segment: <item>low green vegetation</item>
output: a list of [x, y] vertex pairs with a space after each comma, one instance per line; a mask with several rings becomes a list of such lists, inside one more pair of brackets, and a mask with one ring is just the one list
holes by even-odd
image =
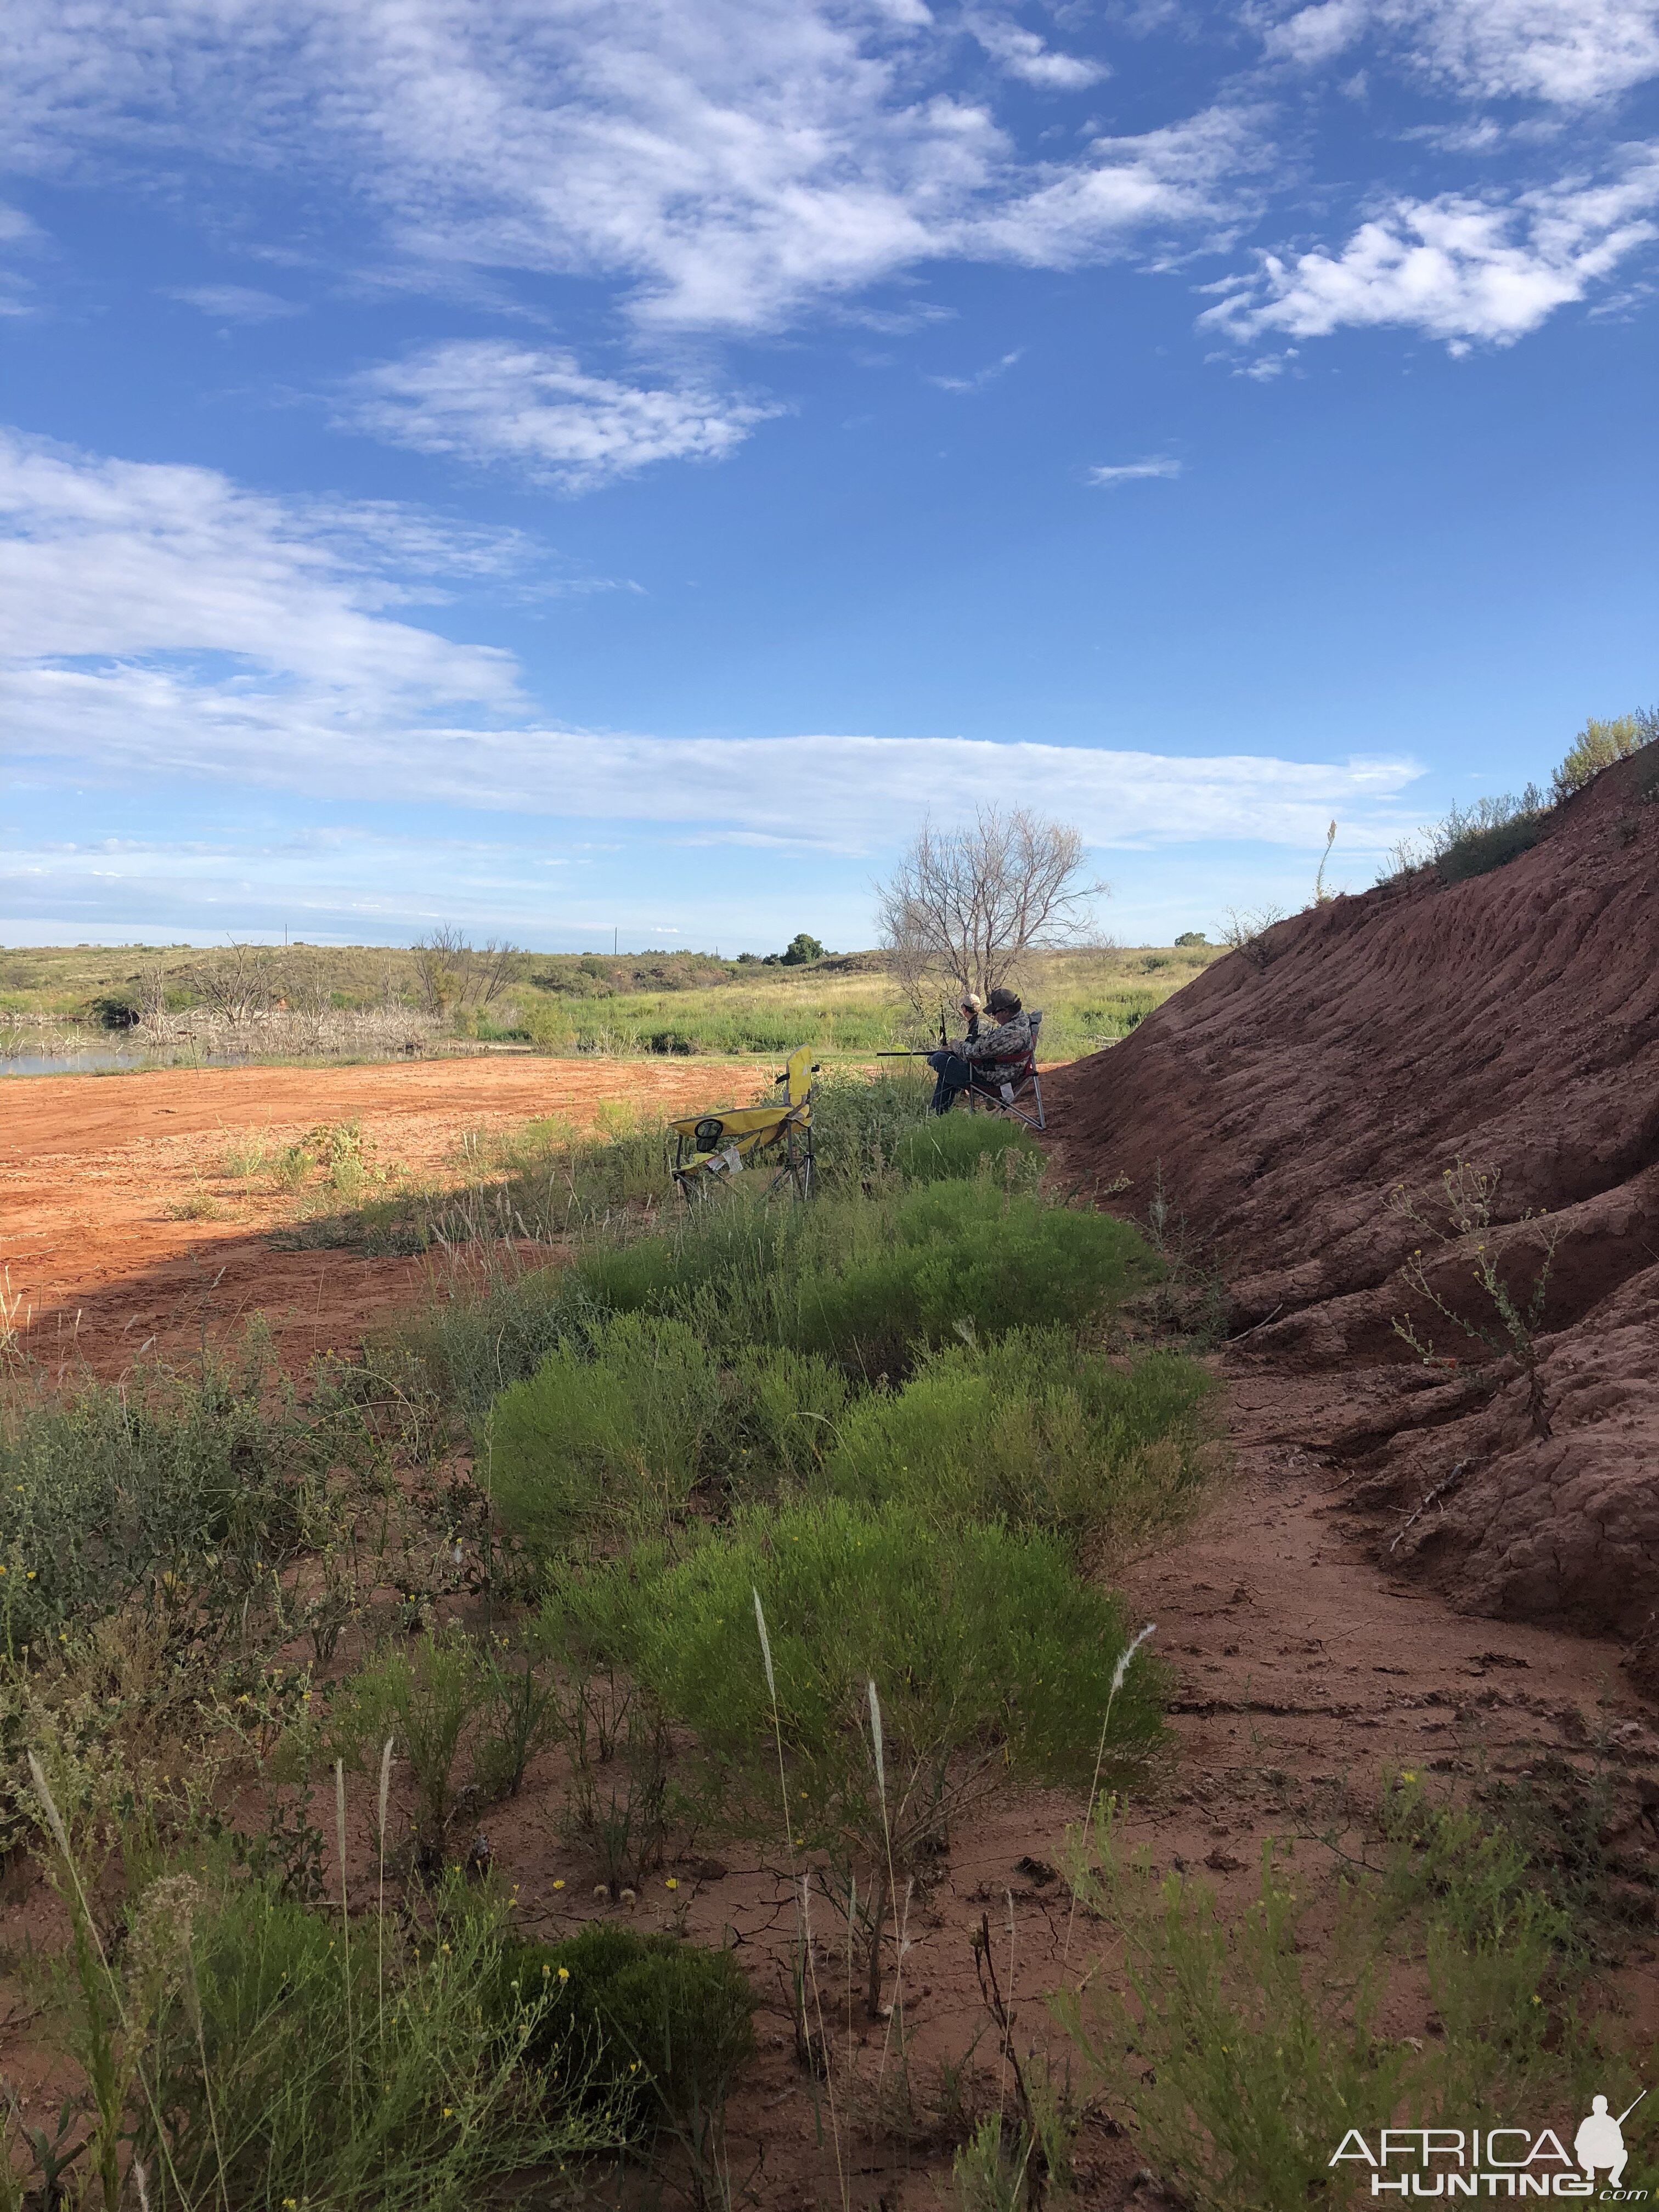
[[921, 1857], [948, 1848], [953, 1824], [1006, 1774], [1085, 1784], [1102, 1754], [1133, 1772], [1161, 1736], [1154, 1671], [1143, 1663], [1114, 1705], [1113, 1671], [1128, 1641], [1121, 1607], [1079, 1579], [1054, 1541], [965, 1520], [942, 1528], [901, 1506], [868, 1510], [817, 1499], [775, 1511], [741, 1511], [724, 1534], [676, 1559], [665, 1549], [644, 1550], [593, 1574], [561, 1579], [551, 1602], [561, 1632], [592, 1656], [626, 1668], [668, 1716], [692, 1729], [703, 1760], [700, 1798], [716, 1820], [775, 1842], [781, 1801], [792, 1829], [786, 1848], [822, 1853], [849, 1916], [861, 1922], [868, 2009], [878, 2016], [894, 1884], [913, 1881]]
[[[935, 1043], [941, 1009], [910, 1007], [878, 953], [827, 954], [802, 932], [786, 953], [769, 960], [724, 959], [704, 954], [555, 955], [454, 945], [435, 961], [428, 948], [272, 947], [0, 950], [0, 1049], [101, 1042], [137, 1059], [186, 1060], [204, 1052], [261, 1058], [383, 1058], [474, 1043], [567, 1056], [781, 1058], [808, 1035], [829, 1062]], [[1219, 948], [1194, 944], [1034, 955], [1016, 981], [1030, 1003], [1044, 1009], [1043, 1053], [1057, 1060], [1074, 1057], [1119, 1039], [1217, 956]]]
[[[1340, 1838], [1266, 1850], [1255, 1899], [1233, 1911], [1200, 1876], [1157, 1873], [1146, 1851], [1125, 1851], [1109, 1802], [1089, 1835], [1074, 1834], [1073, 1878], [1081, 1904], [1121, 1935], [1122, 1957], [1054, 2001], [1097, 2089], [1124, 2119], [1167, 2188], [1206, 2212], [1285, 2212], [1375, 2201], [1365, 2159], [1333, 2160], [1356, 2127], [1377, 2154], [1377, 2131], [1399, 2113], [1410, 2128], [1467, 2131], [1525, 2123], [1528, 2142], [1548, 2125], [1565, 2144], [1597, 2092], [1620, 2112], [1643, 2086], [1609, 2012], [1596, 2003], [1591, 1923], [1562, 1899], [1542, 1864], [1502, 1816], [1431, 1795], [1417, 1774], [1389, 1782], [1374, 1825], [1374, 1858], [1355, 1857]], [[1651, 2153], [1636, 2146], [1624, 2184], [1651, 2189], [1659, 2177]], [[1400, 2010], [1420, 2015], [1425, 1994], [1429, 2035], [1400, 2033]], [[1334, 1901], [1316, 1862], [1334, 1854], [1340, 1873]]]

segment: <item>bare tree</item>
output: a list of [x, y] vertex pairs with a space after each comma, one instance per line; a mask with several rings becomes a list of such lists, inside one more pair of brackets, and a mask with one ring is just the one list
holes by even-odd
[[210, 963], [204, 964], [198, 977], [200, 991], [210, 1011], [228, 1024], [237, 1024], [255, 1020], [269, 1010], [273, 993], [273, 961], [269, 949], [244, 943], [233, 943]]
[[1012, 975], [1029, 953], [1087, 941], [1091, 933], [1093, 899], [1107, 891], [1105, 884], [1085, 878], [1085, 847], [1077, 829], [1041, 817], [1026, 809], [980, 808], [971, 827], [940, 832], [926, 822], [890, 881], [878, 890], [878, 912], [882, 939], [902, 988], [919, 1011], [943, 987], [985, 995]]
[[487, 1008], [517, 975], [521, 951], [509, 941], [491, 939], [476, 949], [461, 931], [447, 924], [412, 946], [418, 986], [426, 1011], [434, 1014]]

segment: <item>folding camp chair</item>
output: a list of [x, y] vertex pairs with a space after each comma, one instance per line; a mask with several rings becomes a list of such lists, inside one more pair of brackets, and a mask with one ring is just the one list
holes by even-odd
[[677, 1133], [676, 1158], [672, 1173], [687, 1199], [707, 1198], [736, 1176], [763, 1163], [759, 1157], [767, 1153], [778, 1164], [767, 1193], [769, 1196], [787, 1183], [796, 1196], [805, 1199], [811, 1194], [813, 1177], [811, 1116], [812, 1076], [818, 1071], [807, 1047], [794, 1051], [776, 1082], [784, 1086], [784, 1099], [771, 1104], [672, 1121], [668, 1126]]
[[982, 1106], [988, 1110], [1006, 1114], [1041, 1132], [1046, 1127], [1036, 1057], [1038, 1037], [1043, 1016], [1040, 1010], [1029, 1013], [1031, 1047], [1024, 1060], [982, 1070], [976, 1067], [966, 1092], [970, 1113]]

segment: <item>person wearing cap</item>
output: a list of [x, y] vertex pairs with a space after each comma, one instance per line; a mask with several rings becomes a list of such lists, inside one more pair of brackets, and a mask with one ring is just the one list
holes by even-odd
[[985, 1030], [971, 1020], [969, 1035], [951, 1041], [948, 1048], [927, 1057], [937, 1077], [932, 1111], [938, 1114], [948, 1113], [957, 1097], [971, 1085], [976, 1074], [994, 1085], [1004, 1079], [1005, 1073], [1024, 1066], [1033, 1050], [1030, 1026], [1018, 994], [1000, 986], [990, 994], [985, 1006], [994, 1025]]

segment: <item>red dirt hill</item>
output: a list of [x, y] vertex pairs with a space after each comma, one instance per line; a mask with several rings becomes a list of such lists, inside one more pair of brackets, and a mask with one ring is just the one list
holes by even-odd
[[[1386, 1513], [1391, 1534], [1431, 1490], [1447, 1487], [1389, 1553], [1389, 1566], [1430, 1576], [1469, 1610], [1551, 1620], [1636, 1640], [1632, 1678], [1659, 1694], [1659, 748], [1609, 769], [1559, 810], [1544, 842], [1492, 872], [1448, 884], [1432, 870], [1306, 911], [1206, 971], [1112, 1049], [1054, 1074], [1048, 1091], [1062, 1172], [1087, 1184], [1129, 1178], [1114, 1206], [1146, 1218], [1157, 1190], [1218, 1263], [1229, 1291], [1233, 1360], [1351, 1374], [1352, 1424], [1325, 1445], [1353, 1474], [1355, 1503]], [[1402, 1183], [1425, 1213], [1444, 1218], [1439, 1177], [1459, 1158], [1500, 1174], [1496, 1221], [1547, 1212], [1560, 1236], [1538, 1336], [1548, 1437], [1535, 1432], [1519, 1366], [1486, 1353], [1412, 1293], [1399, 1270], [1416, 1246], [1426, 1249], [1435, 1287], [1469, 1318], [1497, 1319], [1472, 1279], [1471, 1240], [1441, 1248], [1386, 1206], [1387, 1194]], [[1427, 1369], [1392, 1328], [1407, 1313], [1462, 1366]], [[1513, 1231], [1504, 1275], [1523, 1302], [1539, 1262], [1531, 1233]]]

